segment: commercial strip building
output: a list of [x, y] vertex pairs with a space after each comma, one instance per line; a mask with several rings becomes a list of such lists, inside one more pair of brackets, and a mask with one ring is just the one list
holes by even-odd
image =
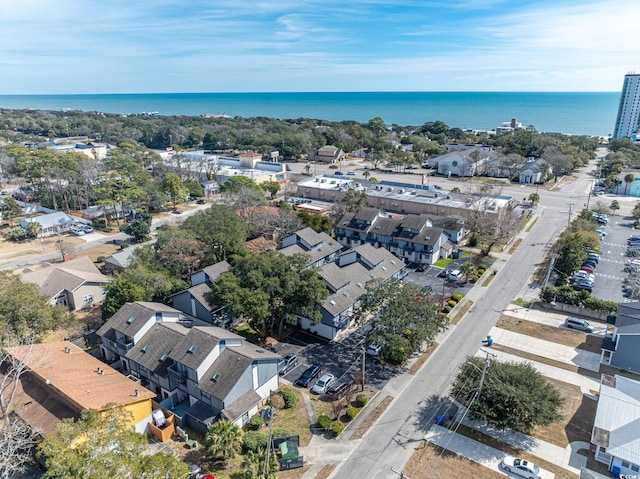
[[640, 128], [640, 74], [633, 73], [629, 73], [625, 76], [621, 94], [616, 122], [612, 139], [627, 137], [636, 140], [638, 131]]

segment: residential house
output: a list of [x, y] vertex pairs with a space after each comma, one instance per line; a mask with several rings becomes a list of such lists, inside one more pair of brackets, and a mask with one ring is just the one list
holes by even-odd
[[134, 253], [141, 248], [147, 245], [153, 245], [157, 239], [155, 237], [153, 240], [142, 243], [134, 244], [115, 252], [109, 256], [105, 258], [104, 262], [107, 269], [114, 272], [123, 272], [130, 266], [134, 256]]
[[317, 149], [313, 149], [309, 151], [308, 161], [316, 161], [324, 163], [339, 163], [344, 159], [345, 155], [344, 151], [332, 145], [327, 145]]
[[386, 249], [404, 261], [431, 265], [441, 258], [446, 258], [450, 256], [453, 249], [453, 244], [443, 229], [434, 227], [430, 219], [425, 215], [387, 215], [376, 209], [364, 207], [358, 213], [347, 213], [336, 223], [335, 230], [336, 239], [346, 246], [354, 246], [366, 243]]
[[322, 232], [318, 233], [308, 226], [282, 239], [282, 246], [279, 252], [290, 257], [296, 254], [305, 254], [309, 257], [307, 266], [314, 266], [319, 267], [324, 264], [335, 260], [343, 247], [340, 243], [326, 233]]
[[57, 264], [45, 263], [39, 269], [25, 268], [21, 274], [21, 281], [28, 283], [33, 283], [39, 286], [41, 295], [45, 297], [50, 304], [68, 307], [72, 311], [76, 311], [96, 305], [104, 301], [106, 294], [105, 288], [111, 279], [101, 273], [95, 265], [86, 255], [66, 262]]
[[55, 432], [55, 428], [59, 421], [65, 418], [78, 418], [83, 410], [90, 409], [101, 411], [109, 404], [114, 404], [131, 413], [132, 417], [131, 424], [138, 433], [146, 433], [152, 414], [152, 400], [156, 395], [68, 341], [57, 342], [26, 345], [4, 348], [11, 360], [18, 361], [26, 366], [25, 372], [20, 376], [16, 394], [13, 400], [16, 413], [35, 430], [46, 436]]
[[613, 477], [640, 477], [640, 382], [631, 378], [620, 375], [602, 375], [600, 391], [591, 439], [592, 444], [595, 445], [595, 459], [608, 465]]
[[187, 314], [210, 324], [217, 324], [223, 307], [209, 304], [208, 298], [211, 291], [211, 286], [222, 273], [230, 271], [231, 267], [227, 261], [222, 261], [206, 267], [196, 273], [192, 274], [191, 279], [192, 287], [174, 294], [170, 297], [170, 301], [173, 307]]
[[640, 356], [637, 354], [640, 349], [640, 302], [619, 303], [615, 316], [614, 314], [607, 317], [607, 330], [602, 342], [601, 362], [620, 369], [640, 373]]
[[212, 423], [219, 419], [227, 419], [242, 427], [266, 402], [270, 393], [279, 387], [278, 365], [281, 356], [246, 342], [244, 338], [222, 328], [216, 327], [186, 315], [175, 309], [159, 303], [135, 302], [125, 304], [97, 333], [102, 340], [101, 351], [107, 361], [115, 361], [123, 371], [137, 378], [161, 398], [160, 404], [171, 411], [180, 425], [191, 427], [204, 435]]
[[27, 229], [29, 223], [33, 222], [39, 224], [41, 228], [40, 237], [45, 237], [57, 234], [69, 232], [74, 223], [80, 222], [80, 220], [63, 212], [54, 212], [47, 214], [33, 217], [25, 219], [19, 222], [19, 226], [25, 229]]
[[375, 279], [386, 281], [392, 278], [399, 278], [404, 264], [391, 253], [382, 248], [375, 248], [368, 244], [363, 244], [343, 253], [333, 262], [324, 264], [320, 269], [319, 274], [329, 289], [330, 295], [325, 299], [320, 307], [321, 320], [315, 324], [307, 318], [298, 315], [298, 324], [303, 328], [330, 340], [335, 339], [352, 324], [352, 312], [359, 304], [360, 297], [366, 293], [366, 282]]
[[520, 168], [518, 174], [519, 184], [532, 184], [543, 183], [548, 178], [551, 173], [551, 169], [548, 163], [543, 158], [539, 158], [534, 160], [530, 160], [524, 163]]
[[496, 157], [495, 153], [490, 147], [474, 145], [462, 150], [454, 151], [431, 159], [428, 164], [432, 167], [436, 169], [438, 174], [449, 176], [469, 177], [473, 176], [484, 175]]

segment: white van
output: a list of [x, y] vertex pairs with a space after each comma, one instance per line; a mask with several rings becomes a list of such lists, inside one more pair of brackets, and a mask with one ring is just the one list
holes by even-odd
[[449, 281], [459, 281], [462, 276], [462, 275], [461, 271], [456, 269], [451, 272], [449, 276]]

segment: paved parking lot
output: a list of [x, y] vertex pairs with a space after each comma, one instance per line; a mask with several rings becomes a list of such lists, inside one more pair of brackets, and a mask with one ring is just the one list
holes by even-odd
[[595, 271], [595, 280], [592, 295], [598, 298], [619, 303], [629, 301], [623, 294], [623, 282], [626, 276], [627, 276], [623, 269], [626, 262], [631, 258], [626, 257], [627, 243], [627, 239], [634, 234], [638, 234], [637, 230], [633, 229], [633, 219], [617, 216], [609, 216], [609, 222], [606, 227], [607, 234], [601, 242], [602, 253], [601, 258]]
[[[468, 282], [465, 283], [448, 281], [448, 278], [438, 276], [444, 269], [434, 266], [428, 266], [424, 272], [416, 272], [415, 267], [410, 269], [404, 281], [420, 288], [427, 286], [431, 287], [433, 295], [438, 298], [443, 294], [447, 296], [453, 293], [458, 293], [465, 296], [471, 289], [474, 285]], [[453, 270], [458, 269], [467, 261], [467, 258], [461, 258], [452, 261], [447, 265], [447, 269]], [[488, 260], [486, 263], [491, 264]]]
[[[362, 372], [362, 365], [363, 349], [366, 344], [364, 336], [356, 330], [339, 342], [328, 342], [312, 334], [301, 331], [294, 331], [291, 335], [281, 340], [275, 347], [277, 353], [283, 355], [291, 353], [298, 355], [298, 366], [287, 373], [284, 378], [292, 383], [312, 364], [318, 364], [322, 369], [323, 373], [332, 373], [337, 379], [343, 376], [352, 376], [356, 381], [360, 381]], [[400, 371], [384, 365], [377, 358], [365, 355], [365, 374], [367, 383], [377, 388], [381, 388], [395, 375]], [[315, 379], [309, 386], [315, 384]]]

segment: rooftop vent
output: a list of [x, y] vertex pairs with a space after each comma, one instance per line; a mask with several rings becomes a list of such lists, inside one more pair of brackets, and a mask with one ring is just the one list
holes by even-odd
[[361, 288], [363, 287], [363, 284], [360, 282], [359, 283], [358, 281], [357, 286]]
[[130, 324], [134, 322], [135, 318], [136, 317], [132, 316], [126, 321], [128, 325], [129, 324]]
[[150, 346], [151, 345], [147, 344], [140, 350], [144, 353], [145, 353], [149, 350]]
[[214, 373], [212, 377], [211, 376], [211, 381], [216, 382], [220, 377], [220, 373], [216, 373], [218, 372]]
[[330, 300], [330, 304], [334, 305], [335, 306], [337, 304], [335, 300]]
[[196, 345], [191, 345], [189, 349], [188, 348], [188, 353], [192, 354], [196, 351], [197, 347]]
[[346, 291], [344, 292], [343, 293], [343, 294], [345, 297], [349, 297], [349, 293], [350, 292]]
[[165, 361], [168, 357], [168, 355], [167, 354], [163, 354], [160, 358], [161, 363], [162, 362]]

